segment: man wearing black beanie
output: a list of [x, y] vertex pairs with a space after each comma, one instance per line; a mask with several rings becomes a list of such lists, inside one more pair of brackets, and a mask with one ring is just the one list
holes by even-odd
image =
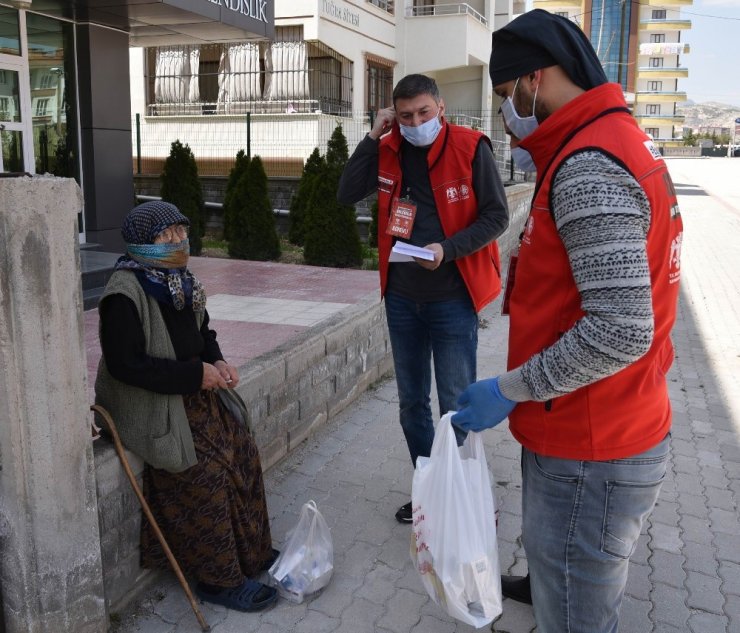
[[453, 423], [470, 432], [492, 427], [508, 417], [511, 432], [522, 445], [522, 536], [531, 578], [531, 593], [538, 633], [616, 633], [630, 559], [643, 526], [656, 501], [666, 471], [672, 414], [665, 377], [674, 357], [669, 334], [675, 318], [679, 279], [682, 224], [673, 186], [662, 156], [632, 118], [619, 85], [608, 83], [596, 55], [582, 31], [568, 20], [538, 9], [524, 14], [494, 33], [490, 69], [494, 90], [504, 101], [501, 108], [507, 130], [516, 138], [517, 150], [529, 152], [536, 168], [537, 180], [531, 209], [521, 240], [517, 264], [506, 285], [510, 318], [508, 371], [495, 378], [475, 382], [462, 394]]

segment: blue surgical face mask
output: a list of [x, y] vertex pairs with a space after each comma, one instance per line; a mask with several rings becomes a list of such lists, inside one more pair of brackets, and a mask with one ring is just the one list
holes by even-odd
[[437, 115], [433, 118], [417, 126], [399, 125], [401, 135], [411, 144], [418, 147], [425, 147], [431, 145], [436, 139], [442, 127], [438, 111]]
[[506, 125], [513, 135], [522, 140], [528, 136], [536, 130], [539, 124], [534, 114], [537, 94], [536, 88], [532, 106], [533, 115], [526, 117], [522, 117], [518, 114], [514, 105], [512, 97], [515, 92], [518, 85], [519, 79], [517, 79], [511, 96], [506, 98], [501, 105], [501, 111]]
[[536, 172], [536, 166], [530, 153], [521, 147], [516, 147], [511, 149], [511, 156], [514, 163], [517, 168], [525, 172]]

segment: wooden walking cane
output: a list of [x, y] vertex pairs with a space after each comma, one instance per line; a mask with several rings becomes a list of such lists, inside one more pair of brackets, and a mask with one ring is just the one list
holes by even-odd
[[[89, 408], [101, 415], [105, 421], [112, 436], [115, 448], [126, 474], [147, 518], [151, 525], [182, 587], [188, 599], [203, 632], [207, 633], [212, 629], [205, 620], [196, 602], [188, 584], [157, 523], [139, 487], [135, 476], [125, 455], [123, 446], [112, 418], [107, 410], [99, 405], [93, 404]], [[99, 430], [93, 422], [93, 436], [97, 438]]]

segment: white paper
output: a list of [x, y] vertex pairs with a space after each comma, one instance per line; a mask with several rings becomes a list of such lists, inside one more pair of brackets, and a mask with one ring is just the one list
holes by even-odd
[[403, 242], [398, 241], [393, 245], [389, 260], [391, 262], [400, 262], [413, 261], [413, 258], [418, 258], [430, 261], [434, 261], [435, 255], [433, 250], [419, 247]]

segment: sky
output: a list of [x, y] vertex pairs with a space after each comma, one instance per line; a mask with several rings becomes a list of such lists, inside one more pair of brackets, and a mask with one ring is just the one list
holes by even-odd
[[680, 7], [682, 18], [691, 20], [693, 28], [682, 32], [682, 40], [690, 44], [691, 52], [681, 56], [681, 64], [689, 69], [689, 78], [679, 80], [679, 90], [686, 92], [688, 99], [697, 103], [712, 101], [740, 107], [740, 69], [738, 65], [738, 54], [740, 38], [740, 0], [694, 0], [693, 5]]

